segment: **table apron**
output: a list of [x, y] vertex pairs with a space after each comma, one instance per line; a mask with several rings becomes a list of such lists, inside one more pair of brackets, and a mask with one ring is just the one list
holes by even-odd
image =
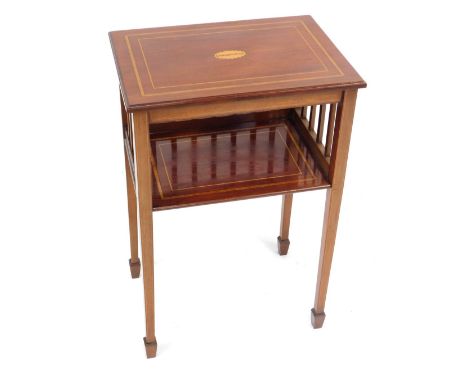
[[150, 123], [158, 123], [196, 119], [247, 113], [300, 107], [304, 105], [312, 105], [338, 102], [342, 99], [343, 89], [331, 90], [316, 91], [309, 93], [278, 95], [267, 97], [249, 98], [234, 100], [227, 100], [210, 103], [202, 103], [186, 105], [176, 105], [157, 108], [149, 111]]

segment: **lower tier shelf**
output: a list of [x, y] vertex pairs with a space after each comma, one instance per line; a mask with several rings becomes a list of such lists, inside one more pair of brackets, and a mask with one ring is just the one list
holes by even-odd
[[151, 133], [152, 164], [153, 174], [153, 209], [158, 210], [194, 205], [211, 203], [325, 188], [330, 185], [308, 148], [302, 141], [293, 121], [285, 115], [269, 119], [262, 115], [252, 116], [250, 121], [236, 121], [232, 118], [222, 118], [194, 121], [192, 125], [188, 122], [163, 126], [152, 126]]

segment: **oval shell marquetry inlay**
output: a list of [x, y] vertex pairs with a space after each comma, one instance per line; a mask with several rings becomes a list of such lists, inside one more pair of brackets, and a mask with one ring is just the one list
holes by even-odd
[[225, 51], [221, 51], [214, 54], [214, 57], [218, 59], [237, 59], [245, 56], [246, 54], [246, 52], [242, 50], [223, 50]]

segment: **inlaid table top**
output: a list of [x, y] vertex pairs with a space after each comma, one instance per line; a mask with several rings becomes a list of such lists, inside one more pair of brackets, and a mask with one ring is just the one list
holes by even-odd
[[206, 102], [218, 99], [232, 99], [282, 93], [294, 93], [311, 90], [366, 87], [364, 81], [310, 16], [279, 18], [131, 30], [109, 32], [124, 100], [127, 111], [143, 110], [166, 105]]

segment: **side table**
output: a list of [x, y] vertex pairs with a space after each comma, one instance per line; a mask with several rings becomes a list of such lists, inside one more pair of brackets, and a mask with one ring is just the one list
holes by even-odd
[[[325, 319], [324, 308], [336, 234], [357, 92], [367, 85], [310, 16], [291, 17], [109, 32], [120, 83], [120, 94], [125, 156], [131, 252], [130, 269], [132, 278], [138, 278], [142, 263], [146, 320], [146, 336], [144, 340], [147, 357], [154, 357], [156, 353], [154, 306], [153, 211], [272, 195], [283, 194], [278, 249], [280, 255], [286, 255], [289, 247], [289, 230], [293, 193], [327, 188], [325, 211], [315, 301], [312, 311], [312, 326], [320, 329]], [[138, 252], [138, 235], [141, 242], [141, 263]]]

